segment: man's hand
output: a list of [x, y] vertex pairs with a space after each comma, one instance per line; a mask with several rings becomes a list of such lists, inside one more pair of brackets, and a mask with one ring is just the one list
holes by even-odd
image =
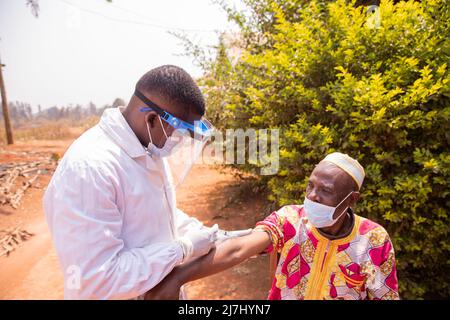
[[253, 232], [247, 236], [237, 237], [226, 241], [220, 245], [211, 249], [209, 253], [198, 258], [187, 261], [174, 268], [168, 276], [164, 279], [155, 287], [146, 294], [145, 299], [179, 299], [179, 293], [180, 287], [184, 284], [219, 272], [227, 269], [261, 252], [271, 244], [270, 236], [265, 232]]
[[184, 254], [183, 262], [190, 258], [199, 257], [204, 255], [208, 253], [215, 244], [217, 237], [218, 227], [216, 223], [213, 227], [209, 228], [205, 228], [197, 230], [192, 230], [188, 232], [185, 236], [177, 239], [181, 246], [183, 250], [183, 256]]

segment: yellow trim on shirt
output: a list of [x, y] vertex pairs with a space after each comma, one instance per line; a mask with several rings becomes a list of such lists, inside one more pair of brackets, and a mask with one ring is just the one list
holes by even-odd
[[[314, 300], [323, 299], [323, 292], [326, 282], [325, 280], [330, 277], [331, 267], [335, 262], [336, 252], [338, 246], [349, 242], [355, 238], [359, 229], [361, 218], [354, 214], [355, 220], [351, 233], [346, 237], [339, 239], [331, 240], [322, 235], [313, 225], [311, 231], [314, 236], [318, 241], [316, 250], [311, 268], [311, 273], [307, 285], [305, 296], [305, 300]], [[328, 256], [324, 256], [326, 252]]]

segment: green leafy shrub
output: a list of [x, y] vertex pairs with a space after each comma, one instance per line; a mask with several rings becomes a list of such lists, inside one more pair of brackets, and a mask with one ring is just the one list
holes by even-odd
[[[276, 176], [260, 177], [270, 190], [270, 200], [280, 205], [302, 202], [307, 179], [315, 164], [330, 152], [338, 150], [357, 158], [366, 169], [366, 178], [357, 212], [384, 225], [392, 237], [397, 254], [401, 297], [406, 298], [448, 298], [450, 289], [449, 269], [450, 265], [448, 234], [450, 224], [449, 213], [450, 134], [449, 71], [449, 15], [447, 1], [397, 2], [381, 1], [378, 17], [368, 17], [366, 7], [347, 1], [244, 0], [252, 14], [244, 14], [225, 7], [229, 15], [242, 29], [238, 40], [244, 53], [234, 68], [227, 62], [223, 40], [216, 61], [207, 68], [207, 74], [202, 80], [208, 95], [209, 111], [218, 126], [224, 128], [281, 128], [280, 170]], [[244, 170], [257, 171], [256, 165], [246, 165]]]

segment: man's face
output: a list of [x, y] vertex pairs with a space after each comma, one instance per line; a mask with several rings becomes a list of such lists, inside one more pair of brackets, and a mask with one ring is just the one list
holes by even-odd
[[[352, 190], [352, 183], [353, 183], [347, 173], [338, 167], [328, 162], [320, 162], [315, 168], [310, 176], [306, 190], [306, 196], [309, 200], [329, 206], [336, 207]], [[336, 209], [335, 213], [340, 213], [346, 207], [352, 204], [352, 198], [350, 197], [345, 201]]]
[[[169, 113], [173, 116], [184, 121], [192, 123], [201, 119], [201, 115], [197, 114], [191, 110], [194, 109], [187, 106], [176, 105], [172, 103], [167, 99], [159, 95], [147, 92], [143, 94], [150, 100], [158, 106], [165, 111]], [[167, 136], [171, 136], [171, 135], [175, 129], [173, 127], [163, 120], [158, 119], [158, 115], [150, 120], [150, 127], [153, 141], [156, 146], [160, 148], [165, 144], [166, 138], [163, 131], [161, 127], [161, 122]]]

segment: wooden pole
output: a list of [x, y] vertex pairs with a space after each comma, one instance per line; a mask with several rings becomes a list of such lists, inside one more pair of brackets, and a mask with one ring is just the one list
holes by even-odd
[[9, 114], [8, 106], [5, 87], [2, 73], [2, 69], [4, 66], [1, 62], [1, 58], [0, 61], [0, 89], [2, 104], [3, 117], [5, 122], [5, 127], [7, 142], [7, 144], [12, 144], [14, 143], [10, 119]]

